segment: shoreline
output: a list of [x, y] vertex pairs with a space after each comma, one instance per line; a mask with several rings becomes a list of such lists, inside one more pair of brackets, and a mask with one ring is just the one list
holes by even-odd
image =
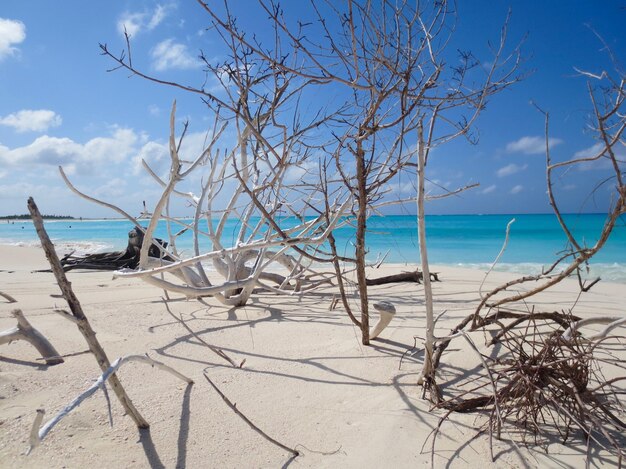
[[[126, 248], [117, 249], [107, 243], [83, 242], [58, 242], [53, 241], [59, 254], [63, 255], [73, 251], [80, 255], [90, 253], [116, 251]], [[591, 270], [595, 266], [598, 270], [597, 276], [601, 276], [601, 283], [610, 283], [623, 286], [626, 282], [626, 263], [612, 263], [590, 262]], [[542, 268], [549, 265], [549, 263], [498, 263], [491, 273], [509, 274], [513, 277], [538, 274]], [[433, 263], [430, 268], [435, 270], [460, 269], [485, 273], [491, 268], [492, 263]], [[20, 243], [8, 244], [0, 244], [0, 259], [12, 257], [12, 249], [33, 250], [27, 257], [37, 257], [37, 251], [41, 252], [40, 242], [35, 240], [34, 244], [24, 244]], [[389, 269], [411, 270], [419, 267], [418, 263], [392, 262], [383, 262], [380, 266]], [[615, 268], [617, 278], [603, 278], [602, 274]], [[594, 271], [583, 278], [588, 280], [595, 278]], [[204, 264], [208, 271], [213, 271], [212, 265]], [[0, 269], [3, 269], [1, 260]]]

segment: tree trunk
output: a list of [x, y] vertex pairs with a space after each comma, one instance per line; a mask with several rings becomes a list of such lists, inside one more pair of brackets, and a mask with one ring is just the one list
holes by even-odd
[[367, 281], [365, 271], [365, 239], [367, 212], [367, 197], [366, 182], [365, 157], [361, 141], [357, 139], [356, 164], [356, 171], [358, 191], [358, 207], [357, 220], [356, 243], [356, 267], [357, 279], [361, 309], [361, 320], [362, 342], [365, 345], [369, 345], [369, 319], [368, 306]]
[[417, 201], [418, 215], [418, 230], [421, 265], [423, 275], [426, 315], [426, 334], [424, 363], [422, 371], [418, 380], [418, 384], [427, 384], [433, 370], [432, 362], [434, 342], [434, 319], [432, 289], [427, 252], [426, 236], [425, 209], [425, 146], [423, 136], [423, 128], [420, 122], [418, 129], [418, 197]]

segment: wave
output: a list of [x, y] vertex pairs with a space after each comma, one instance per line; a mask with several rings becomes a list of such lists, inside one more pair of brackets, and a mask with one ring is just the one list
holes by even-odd
[[[626, 282], [626, 263], [590, 263], [588, 267], [582, 270], [582, 277], [585, 279], [593, 279], [600, 277], [602, 280], [622, 283]], [[535, 263], [499, 263], [494, 267], [494, 271], [515, 273], [522, 275], [535, 275], [541, 273], [543, 269], [547, 267], [547, 264]], [[488, 271], [491, 267], [492, 263], [456, 263], [447, 265], [454, 265], [452, 266]]]
[[[113, 245], [102, 242], [64, 241], [51, 239], [57, 251], [60, 255], [64, 255], [73, 251], [76, 255], [85, 255], [113, 250]], [[21, 247], [31, 247], [40, 248], [41, 244], [39, 240], [20, 240], [4, 239], [0, 238], [0, 245], [5, 245]]]

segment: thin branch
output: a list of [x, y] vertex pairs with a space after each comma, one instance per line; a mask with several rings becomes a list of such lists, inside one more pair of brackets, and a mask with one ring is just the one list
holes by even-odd
[[298, 451], [285, 445], [274, 439], [268, 435], [251, 421], [237, 408], [236, 404], [233, 404], [217, 386], [213, 382], [205, 372], [204, 376], [207, 381], [229, 407], [252, 429], [268, 441], [286, 451], [296, 457], [300, 454]]

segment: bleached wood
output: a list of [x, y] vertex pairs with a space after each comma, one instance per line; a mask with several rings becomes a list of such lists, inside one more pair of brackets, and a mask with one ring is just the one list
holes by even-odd
[[294, 456], [298, 456], [300, 453], [296, 450], [287, 446], [271, 437], [256, 425], [237, 408], [236, 404], [232, 403], [230, 400], [213, 382], [205, 372], [204, 375], [207, 381], [229, 407], [252, 429], [268, 441], [277, 446], [289, 452]]
[[606, 338], [609, 332], [618, 327], [626, 325], [626, 317], [604, 316], [606, 317], [598, 317], [583, 319], [574, 323], [562, 334], [562, 338], [568, 340], [572, 339], [573, 335], [581, 328], [589, 325], [600, 324], [607, 324], [607, 327], [595, 334], [590, 336], [584, 336], [583, 338], [589, 341], [593, 341]]
[[28, 342], [35, 347], [45, 361], [47, 365], [56, 365], [64, 362], [63, 359], [48, 339], [35, 328], [30, 323], [26, 318], [20, 309], [16, 309], [10, 312], [17, 319], [17, 326], [6, 331], [0, 332], [0, 345], [12, 342], [18, 340], [23, 340]]
[[44, 424], [40, 425], [44, 413], [38, 410], [33, 429], [37, 428], [36, 435], [33, 439], [34, 429], [31, 433], [30, 447], [29, 452], [36, 447], [61, 420], [104, 385], [107, 381], [111, 379], [119, 368], [126, 363], [135, 362], [146, 364], [171, 374], [181, 380], [189, 384], [193, 384], [193, 380], [180, 373], [171, 367], [144, 355], [129, 355], [117, 359], [104, 371], [90, 387], [81, 393], [52, 418]]
[[418, 177], [418, 196], [417, 200], [418, 222], [418, 235], [421, 267], [423, 276], [424, 294], [425, 298], [424, 303], [426, 311], [426, 337], [424, 345], [425, 349], [424, 362], [422, 370], [417, 380], [417, 384], [424, 385], [431, 377], [434, 372], [433, 365], [433, 357], [435, 340], [434, 331], [434, 313], [432, 287], [431, 283], [426, 238], [425, 203], [425, 181], [426, 159], [426, 152], [423, 128], [421, 124], [418, 127], [418, 167], [417, 171]]
[[[96, 334], [83, 311], [82, 307], [71, 286], [60, 262], [54, 247], [45, 229], [42, 217], [32, 197], [28, 201], [28, 208], [44, 251], [64, 298], [77, 322], [77, 326], [88, 345], [102, 371], [106, 371], [111, 365], [105, 351], [96, 337]], [[140, 414], [125, 391], [117, 376], [113, 374], [110, 379], [111, 386], [123, 407], [139, 428], [148, 428], [149, 424]]]
[[370, 339], [374, 339], [378, 337], [382, 331], [386, 328], [391, 321], [395, 315], [396, 311], [394, 305], [387, 301], [382, 301], [373, 304], [374, 308], [379, 314], [379, 320], [375, 325], [370, 333]]
[[15, 298], [8, 294], [1, 291], [0, 292], [0, 296], [1, 296], [6, 299], [9, 303], [14, 303], [18, 301], [16, 300], [15, 299]]

